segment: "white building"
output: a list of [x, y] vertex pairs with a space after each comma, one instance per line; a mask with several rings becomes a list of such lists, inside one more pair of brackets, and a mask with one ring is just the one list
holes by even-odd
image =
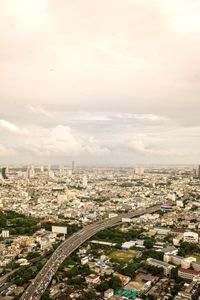
[[198, 243], [199, 239], [199, 237], [197, 233], [193, 232], [185, 232], [183, 237], [184, 241], [184, 242], [193, 243]]
[[152, 258], [148, 258], [147, 261], [148, 264], [154, 266], [161, 268], [165, 269], [164, 270], [164, 273], [166, 276], [170, 274], [172, 269], [176, 267], [174, 266], [169, 264], [169, 263], [158, 260]]
[[124, 242], [121, 247], [123, 250], [127, 250], [134, 246], [135, 246], [136, 242], [137, 241], [127, 241], [129, 242]]
[[101, 282], [100, 277], [94, 274], [89, 274], [91, 275], [86, 276], [85, 279], [88, 284], [99, 284]]
[[144, 173], [144, 168], [140, 167], [136, 167], [138, 168], [135, 168], [135, 174], [139, 175], [143, 175]]
[[106, 299], [104, 300], [109, 299], [114, 296], [114, 290], [110, 288], [111, 289], [106, 290], [104, 293], [104, 299]]
[[5, 238], [9, 238], [9, 230], [3, 230], [2, 233], [2, 237]]
[[85, 189], [87, 187], [88, 183], [87, 177], [85, 174], [82, 179], [82, 185]]
[[83, 257], [81, 260], [81, 265], [84, 265], [88, 263], [88, 257]]

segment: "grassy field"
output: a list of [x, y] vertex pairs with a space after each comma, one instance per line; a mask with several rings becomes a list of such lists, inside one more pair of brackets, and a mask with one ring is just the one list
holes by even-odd
[[197, 262], [200, 262], [200, 255], [193, 255], [191, 256], [195, 257]]
[[119, 262], [127, 262], [134, 258], [138, 253], [137, 251], [133, 250], [126, 251], [120, 250], [119, 251], [115, 250], [117, 251], [112, 251], [109, 256], [112, 259]]

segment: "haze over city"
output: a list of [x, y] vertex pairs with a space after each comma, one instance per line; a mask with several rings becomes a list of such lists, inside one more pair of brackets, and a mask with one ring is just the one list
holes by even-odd
[[196, 0], [14, 0], [0, 0], [0, 210], [0, 300], [200, 300], [200, 126], [199, 122], [200, 102], [200, 1]]
[[156, 1], [146, 0], [67, 1], [59, 0], [0, 0], [0, 66], [0, 102], [1, 106], [0, 123], [0, 156], [1, 164], [55, 163], [64, 164], [74, 160], [81, 164], [110, 165], [123, 164], [128, 165], [139, 164], [164, 163], [197, 164], [200, 156], [199, 96], [200, 88], [200, 76], [199, 72], [200, 62], [200, 20], [199, 16], [200, 2], [196, 0], [176, 0], [176, 4], [171, 0]]

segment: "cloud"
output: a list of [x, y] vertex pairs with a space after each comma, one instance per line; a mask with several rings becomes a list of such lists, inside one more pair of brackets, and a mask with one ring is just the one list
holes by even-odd
[[[185, 159], [185, 163], [189, 159], [200, 156], [200, 151], [197, 146], [191, 147], [196, 144], [196, 137], [200, 135], [200, 132], [197, 133], [198, 127], [193, 128], [176, 128], [161, 132], [162, 133], [155, 132], [148, 135], [144, 134], [137, 134], [127, 137], [123, 142], [130, 150], [143, 156], [152, 157], [156, 158], [161, 157], [167, 161], [169, 157], [172, 160], [179, 157]], [[187, 139], [187, 143], [185, 142]]]
[[61, 125], [57, 125], [56, 127], [50, 128], [35, 127], [33, 131], [33, 135], [27, 138], [23, 146], [27, 151], [36, 155], [43, 156], [47, 155], [48, 156], [64, 156], [75, 155], [75, 156], [79, 154], [81, 150], [81, 144], [79, 140], [72, 135], [70, 127]]
[[100, 146], [98, 142], [92, 137], [90, 137], [87, 142], [88, 143], [84, 144], [83, 149], [85, 152], [93, 155], [109, 155], [111, 153], [109, 149], [106, 147]]
[[159, 122], [162, 121], [166, 121], [170, 120], [166, 117], [153, 114], [139, 114], [125, 113], [121, 113], [119, 114], [120, 113], [114, 115], [114, 117], [121, 119], [133, 119], [143, 121]]
[[127, 145], [128, 145], [129, 149], [144, 155], [150, 155], [157, 156], [155, 155], [164, 156], [184, 156], [185, 154], [183, 153], [171, 150], [169, 150], [157, 149], [147, 143], [141, 138], [137, 137], [137, 138], [130, 140]]
[[51, 118], [53, 117], [53, 113], [39, 106], [30, 106], [29, 109], [33, 112], [37, 114], [40, 114], [46, 117]]
[[183, 162], [196, 162], [199, 158], [195, 156], [200, 146], [199, 114], [200, 108], [199, 94], [200, 90], [200, 78], [199, 74], [200, 62], [200, 41], [198, 37], [200, 33], [200, 20], [199, 16], [200, 2], [196, 0], [167, 0], [159, 1], [149, 0], [133, 1], [129, 0], [75, 1], [37, 0], [0, 0], [0, 19], [2, 20], [0, 28], [0, 63], [1, 67], [0, 78], [1, 119], [0, 124], [1, 141], [8, 149], [17, 149], [19, 163], [26, 156], [27, 160], [49, 157], [55, 157], [55, 162], [61, 157], [65, 162], [65, 156], [74, 155], [83, 160], [91, 161], [97, 154], [102, 156], [102, 161], [110, 163], [121, 160], [131, 162], [140, 159], [177, 162], [178, 154], [181, 162], [182, 154], [189, 156]]
[[41, 156], [64, 157], [71, 156], [69, 157], [77, 156], [85, 154], [84, 153], [92, 155], [104, 155], [109, 153], [109, 150], [107, 148], [103, 147], [92, 137], [87, 137], [79, 136], [78, 134], [74, 134], [69, 126], [59, 125], [51, 128], [35, 128], [34, 133], [31, 137], [26, 139], [26, 140], [22, 146], [27, 151], [35, 154]]
[[20, 135], [26, 135], [28, 134], [28, 130], [26, 129], [22, 129], [18, 127], [14, 124], [8, 121], [4, 120], [0, 120], [0, 128], [2, 128], [2, 129], [7, 131], [13, 134]]
[[8, 157], [16, 155], [17, 151], [16, 153], [16, 150], [13, 149], [5, 146], [2, 144], [0, 144], [0, 157]]

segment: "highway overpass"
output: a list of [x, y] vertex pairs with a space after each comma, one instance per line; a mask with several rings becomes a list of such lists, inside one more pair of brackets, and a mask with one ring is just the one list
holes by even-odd
[[39, 300], [51, 281], [53, 276], [57, 271], [59, 267], [66, 258], [86, 241], [98, 232], [107, 228], [116, 226], [122, 222], [122, 218], [131, 218], [138, 217], [144, 214], [149, 213], [154, 213], [160, 210], [160, 205], [159, 205], [144, 209], [139, 209], [135, 211], [123, 214], [121, 214], [116, 217], [99, 221], [85, 227], [65, 240], [54, 252], [50, 258], [37, 275], [33, 280], [21, 297], [20, 300]]

